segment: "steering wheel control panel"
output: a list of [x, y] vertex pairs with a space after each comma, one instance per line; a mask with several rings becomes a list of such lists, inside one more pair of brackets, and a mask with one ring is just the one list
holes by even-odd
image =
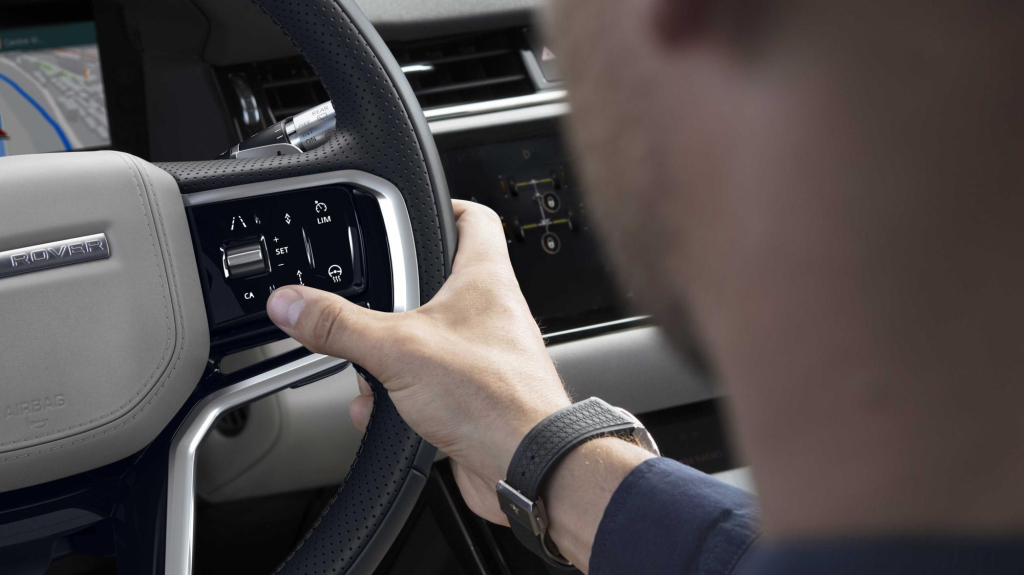
[[204, 286], [207, 292], [211, 325], [216, 329], [242, 320], [265, 317], [265, 309], [269, 294], [283, 285], [305, 285], [332, 292], [357, 301], [367, 288], [368, 280], [363, 233], [357, 206], [358, 193], [344, 185], [330, 185], [296, 191], [261, 195], [190, 207], [190, 211]]
[[546, 132], [542, 136], [466, 146], [463, 142], [445, 148], [443, 159], [452, 196], [481, 203], [493, 209], [502, 219], [510, 257], [521, 287], [533, 313], [547, 329], [566, 329], [610, 319], [618, 319], [618, 297], [594, 233], [591, 228], [570, 163], [559, 136]]

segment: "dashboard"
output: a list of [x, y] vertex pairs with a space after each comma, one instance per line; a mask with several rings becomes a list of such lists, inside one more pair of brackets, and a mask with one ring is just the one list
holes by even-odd
[[[704, 375], [698, 354], [680, 358], [669, 350], [660, 334], [615, 281], [589, 213], [582, 181], [562, 135], [561, 123], [570, 112], [555, 53], [539, 39], [532, 24], [538, 2], [501, 0], [468, 3], [459, 1], [363, 0], [361, 5], [385, 37], [421, 103], [439, 149], [452, 197], [489, 205], [502, 219], [509, 254], [522, 290], [555, 355], [563, 344], [594, 345], [603, 337], [620, 338], [631, 329], [645, 334], [644, 340], [610, 354], [586, 358], [580, 365], [610, 361], [649, 372], [651, 394], [622, 393], [622, 386], [581, 367], [588, 381], [573, 381], [574, 363], [560, 363], [569, 384], [584, 393], [625, 400], [625, 407], [640, 411], [704, 400], [716, 394]], [[202, 0], [56, 0], [48, 1], [2, 0], [8, 14], [0, 27], [0, 154], [117, 148], [155, 162], [210, 158], [281, 120], [330, 100], [328, 95], [293, 48], [250, 2]], [[282, 285], [300, 283], [331, 290], [370, 307], [387, 308], [391, 303], [363, 301], [364, 286], [378, 274], [373, 247], [381, 242], [380, 229], [357, 190], [340, 185], [287, 198], [270, 196], [188, 208], [206, 296], [213, 342], [234, 366], [264, 357], [252, 349], [277, 337], [263, 310], [270, 291]], [[229, 263], [259, 253], [250, 273], [231, 272]], [[691, 383], [665, 387], [667, 381]]]
[[[719, 395], [697, 352], [679, 355], [615, 280], [585, 198], [586, 189], [562, 134], [562, 122], [571, 112], [554, 53], [533, 31], [538, 0], [363, 0], [358, 2], [389, 44], [421, 103], [439, 150], [452, 197], [486, 204], [502, 218], [508, 252], [521, 287], [568, 389], [577, 398], [597, 396], [647, 418], [663, 429], [659, 443], [675, 447], [678, 460], [706, 462], [709, 472], [732, 468], [708, 403]], [[330, 99], [294, 49], [248, 0], [0, 0], [0, 155], [103, 149], [122, 150], [155, 162], [213, 158], [249, 136]], [[333, 291], [371, 308], [388, 309], [392, 303], [365, 299], [369, 282], [391, 281], [381, 273], [383, 231], [369, 199], [354, 185], [335, 183], [284, 197], [271, 194], [187, 207], [208, 307], [212, 343], [222, 351], [224, 372], [237, 371], [296, 347], [294, 340], [279, 341], [263, 310], [269, 293], [284, 284], [299, 283]], [[197, 486], [213, 525], [219, 508], [341, 484], [361, 438], [341, 416], [357, 392], [352, 369], [320, 382], [272, 396], [224, 416], [200, 450]], [[681, 425], [674, 410], [688, 409], [695, 425]], [[681, 447], [689, 435], [711, 439]]]
[[[214, 66], [202, 61], [164, 60], [181, 49], [176, 43], [149, 50], [138, 33], [156, 23], [135, 3], [97, 2], [39, 2], [21, 5], [15, 18], [5, 20], [0, 29], [0, 155], [113, 148], [155, 161], [202, 158], [289, 115], [329, 99], [304, 62], [294, 56]], [[502, 216], [511, 260], [531, 308], [545, 332], [556, 333], [634, 318], [613, 280], [582, 197], [582, 188], [560, 134], [557, 113], [533, 120], [504, 122], [469, 129], [449, 128], [436, 136], [453, 197], [484, 203]], [[259, 210], [238, 203], [189, 211], [201, 232], [194, 239], [205, 274], [204, 288], [213, 303], [208, 311], [216, 341], [234, 341], [232, 328], [259, 320], [271, 331], [261, 311], [272, 288], [294, 282], [336, 289], [335, 277], [345, 277], [345, 290], [332, 290], [358, 300], [360, 276], [363, 257], [359, 236], [360, 253], [318, 270], [312, 252], [328, 245], [321, 226], [278, 222], [288, 213], [299, 219], [307, 211], [286, 201], [264, 198]], [[441, 122], [485, 116], [457, 108], [497, 102], [504, 113], [530, 110], [563, 93], [551, 49], [537, 43], [528, 25], [506, 27], [498, 33], [467, 34], [395, 42], [393, 48], [409, 65], [404, 67], [426, 110]], [[266, 273], [250, 279], [227, 275], [226, 253], [244, 249], [262, 241]], [[216, 119], [200, 130], [191, 125], [196, 118]], [[199, 76], [184, 77], [182, 67], [193, 69]], [[178, 96], [172, 109], [162, 96]], [[240, 20], [252, 17], [239, 3]], [[140, 108], [147, 108], [145, 122], [140, 121]], [[137, 49], [123, 51], [125, 41]]]

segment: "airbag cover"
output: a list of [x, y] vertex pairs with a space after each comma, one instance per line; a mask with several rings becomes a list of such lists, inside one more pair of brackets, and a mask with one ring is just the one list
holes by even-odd
[[[0, 492], [65, 477], [120, 460], [144, 448], [167, 425], [197, 384], [209, 353], [209, 333], [188, 225], [177, 183], [165, 171], [132, 156], [114, 152], [88, 152], [0, 158], [0, 252], [105, 233], [111, 257], [0, 278]], [[37, 258], [61, 256], [60, 247], [50, 254], [36, 253]]]

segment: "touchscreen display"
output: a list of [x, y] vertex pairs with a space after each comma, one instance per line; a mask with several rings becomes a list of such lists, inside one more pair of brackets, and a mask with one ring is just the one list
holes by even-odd
[[94, 22], [76, 22], [44, 26], [0, 28], [0, 156], [104, 147], [110, 144], [108, 119]]

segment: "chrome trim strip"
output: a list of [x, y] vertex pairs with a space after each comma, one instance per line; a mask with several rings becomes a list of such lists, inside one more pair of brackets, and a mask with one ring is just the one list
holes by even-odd
[[567, 101], [567, 91], [563, 89], [555, 90], [543, 91], [528, 95], [452, 106], [424, 110], [424, 114], [429, 122], [486, 113], [510, 110]]
[[650, 319], [651, 316], [636, 316], [608, 322], [581, 327], [542, 335], [544, 339], [554, 338], [594, 330], [640, 322]]
[[484, 114], [432, 121], [428, 124], [434, 136], [443, 134], [518, 123], [558, 118], [568, 114], [570, 110], [569, 103], [558, 102], [542, 105]]
[[[192, 575], [195, 502], [195, 460], [200, 444], [219, 416], [229, 410], [282, 390], [301, 380], [340, 366], [345, 360], [317, 354], [312, 355], [214, 392], [196, 405], [176, 433], [172, 441], [168, 465], [168, 492], [164, 571], [166, 575]], [[394, 312], [411, 310], [419, 306], [418, 266], [412, 229], [406, 204], [397, 188], [383, 179], [361, 171], [346, 170], [335, 172], [248, 184], [187, 195], [183, 197], [184, 205], [188, 207], [335, 183], [349, 184], [373, 194], [379, 202], [388, 238], [392, 265]]]
[[235, 74], [231, 74], [227, 77], [231, 83], [237, 97], [242, 115], [242, 123], [250, 128], [258, 125], [260, 121], [260, 109], [253, 93], [250, 87], [241, 76]]
[[165, 555], [165, 575], [192, 573], [195, 508], [194, 486], [196, 454], [201, 443], [220, 415], [233, 408], [265, 397], [281, 390], [302, 379], [342, 364], [346, 360], [315, 354], [215, 392], [196, 405], [175, 436], [171, 448], [168, 471], [167, 525]]
[[431, 63], [427, 62], [428, 63], [413, 64], [402, 66], [401, 69], [404, 74], [413, 74], [418, 73], [433, 72], [435, 69]]
[[104, 233], [90, 235], [36, 245], [0, 252], [0, 279], [17, 275], [108, 258], [111, 254], [109, 243]]

